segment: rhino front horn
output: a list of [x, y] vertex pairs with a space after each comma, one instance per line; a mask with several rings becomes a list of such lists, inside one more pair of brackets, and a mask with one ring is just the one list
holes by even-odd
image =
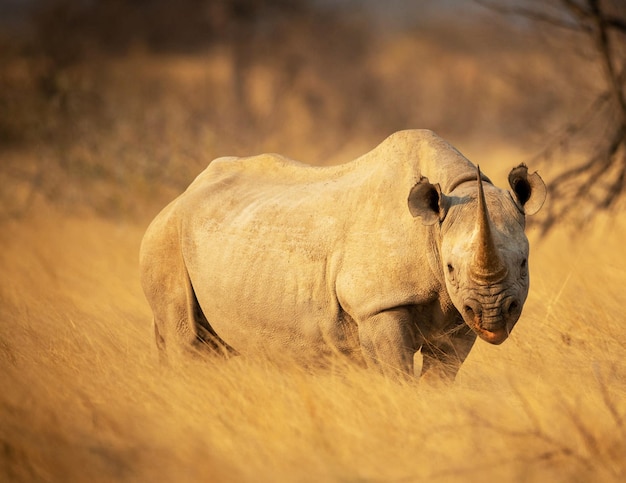
[[480, 168], [477, 166], [478, 202], [477, 215], [474, 244], [474, 253], [470, 268], [470, 272], [473, 278], [480, 282], [495, 283], [500, 281], [506, 277], [507, 273], [507, 269], [496, 247], [492, 232], [483, 186]]

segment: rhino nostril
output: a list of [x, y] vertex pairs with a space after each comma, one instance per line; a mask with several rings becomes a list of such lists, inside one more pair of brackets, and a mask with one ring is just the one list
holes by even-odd
[[516, 313], [519, 307], [519, 303], [517, 300], [513, 300], [511, 301], [510, 301], [506, 310], [507, 315], [510, 315]]
[[464, 307], [464, 311], [468, 317], [473, 318], [474, 318], [475, 314], [474, 310], [468, 305], [465, 305]]

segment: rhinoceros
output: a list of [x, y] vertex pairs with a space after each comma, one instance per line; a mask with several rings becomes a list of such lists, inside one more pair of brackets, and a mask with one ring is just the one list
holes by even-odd
[[510, 191], [498, 188], [455, 148], [429, 130], [406, 130], [395, 133], [370, 152], [346, 164], [327, 167], [308, 166], [275, 154], [214, 159], [181, 195], [164, 208], [147, 229], [140, 250], [141, 283], [153, 312], [156, 343], [160, 354], [188, 352], [213, 352], [288, 357], [301, 364], [325, 364], [334, 356], [345, 357], [388, 374], [414, 375], [414, 355], [422, 351], [421, 373], [453, 379], [478, 336], [491, 344], [503, 343], [520, 316], [529, 288], [528, 257], [530, 248], [524, 232], [526, 215], [534, 214], [544, 202], [547, 190], [539, 175], [520, 164], [509, 173]]

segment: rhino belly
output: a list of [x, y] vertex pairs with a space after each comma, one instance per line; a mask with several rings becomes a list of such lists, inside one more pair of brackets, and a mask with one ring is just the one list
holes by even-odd
[[186, 266], [199, 303], [210, 325], [223, 340], [242, 354], [264, 352], [271, 356], [284, 355], [301, 359], [313, 359], [338, 353], [350, 353], [358, 350], [358, 337], [353, 323], [343, 314], [334, 294], [334, 282], [328, 272], [328, 264], [325, 258], [312, 258], [306, 252], [267, 237], [258, 239], [223, 228], [191, 238], [195, 243], [187, 243], [184, 252]]

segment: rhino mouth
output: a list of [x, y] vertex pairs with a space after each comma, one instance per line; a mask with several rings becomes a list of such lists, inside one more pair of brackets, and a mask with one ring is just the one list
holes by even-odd
[[491, 344], [495, 345], [499, 345], [507, 339], [509, 335], [509, 332], [506, 326], [499, 327], [493, 330], [487, 329], [483, 327], [479, 324], [475, 324], [472, 328], [477, 334], [480, 338]]
[[499, 345], [507, 339], [510, 333], [513, 324], [509, 325], [504, 317], [499, 316], [491, 317], [487, 320], [483, 317], [482, 311], [473, 309], [470, 305], [466, 305], [464, 309], [464, 317], [467, 323], [470, 327], [480, 338], [493, 345]]

